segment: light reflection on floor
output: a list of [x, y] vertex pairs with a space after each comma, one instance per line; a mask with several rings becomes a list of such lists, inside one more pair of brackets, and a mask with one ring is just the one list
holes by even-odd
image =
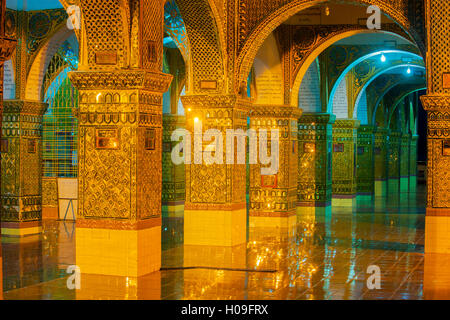
[[[387, 198], [370, 199], [359, 196], [356, 208], [337, 207], [322, 212], [310, 213], [299, 210], [297, 226], [290, 230], [284, 230], [267, 228], [249, 229], [247, 244], [233, 248], [183, 246], [183, 221], [179, 218], [163, 219], [163, 238], [162, 271], [137, 279], [92, 275], [82, 275], [82, 289], [77, 292], [68, 290], [66, 286], [67, 275], [65, 271], [68, 265], [75, 264], [75, 224], [54, 221], [45, 223], [43, 236], [18, 241], [2, 237], [4, 299], [409, 299], [450, 298], [450, 275], [442, 271], [437, 279], [436, 265], [450, 262], [450, 257], [424, 256], [424, 188], [419, 188], [417, 194], [393, 193]], [[381, 290], [369, 290], [366, 285], [367, 267], [374, 264], [382, 268]]]

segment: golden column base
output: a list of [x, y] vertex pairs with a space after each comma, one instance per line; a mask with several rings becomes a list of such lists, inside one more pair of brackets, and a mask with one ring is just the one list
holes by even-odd
[[42, 233], [42, 226], [41, 221], [32, 221], [28, 222], [1, 222], [1, 235], [9, 237], [22, 237], [34, 235]]
[[185, 245], [227, 246], [235, 246], [246, 242], [246, 231], [247, 221], [246, 217], [247, 213], [245, 204], [221, 205], [205, 205], [191, 204], [187, 203], [185, 207], [184, 218], [184, 241]]
[[141, 221], [135, 224], [103, 222], [100, 220], [80, 220], [77, 223], [76, 238], [76, 263], [82, 274], [96, 274], [117, 276], [138, 277], [160, 270], [161, 264], [161, 219], [152, 219], [148, 221]]

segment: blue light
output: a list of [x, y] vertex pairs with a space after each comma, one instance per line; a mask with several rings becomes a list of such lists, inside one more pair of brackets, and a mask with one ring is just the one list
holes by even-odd
[[384, 54], [382, 54], [381, 58], [381, 62], [384, 62], [382, 63], [386, 62], [386, 58]]
[[412, 72], [410, 67], [408, 67], [407, 72], [407, 74], [411, 74], [411, 72]]

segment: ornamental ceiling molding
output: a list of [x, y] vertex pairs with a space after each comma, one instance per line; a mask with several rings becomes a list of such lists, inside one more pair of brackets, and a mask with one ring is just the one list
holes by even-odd
[[310, 125], [319, 123], [322, 124], [332, 124], [335, 122], [336, 118], [337, 117], [333, 114], [327, 113], [319, 114], [321, 113], [303, 113], [301, 117], [300, 117], [298, 121], [299, 125], [309, 124]]
[[172, 75], [157, 72], [145, 71], [127, 71], [119, 70], [115, 72], [89, 71], [76, 71], [69, 73], [69, 77], [73, 85], [79, 90], [100, 90], [111, 89], [120, 90], [145, 89], [162, 93], [166, 92], [168, 89], [172, 80]]
[[302, 109], [297, 108], [287, 105], [253, 105], [252, 109], [250, 112], [250, 117], [260, 117], [283, 118], [295, 118], [299, 119], [302, 115]]
[[242, 98], [236, 95], [219, 95], [215, 96], [199, 95], [193, 95], [189, 96], [183, 96], [181, 97], [183, 105], [185, 105], [185, 108], [189, 107], [194, 109], [198, 109], [231, 108], [240, 107], [246, 109], [250, 109], [252, 104], [249, 99]]
[[48, 107], [48, 104], [36, 101], [18, 100], [4, 100], [3, 103], [4, 106], [3, 111], [4, 113], [27, 114], [42, 116], [46, 111]]
[[421, 96], [421, 101], [425, 110], [428, 111], [446, 110], [450, 110], [450, 95], [433, 95], [428, 94], [428, 95]]
[[360, 127], [360, 120], [348, 119], [337, 119], [334, 124], [333, 127], [333, 129], [356, 129]]

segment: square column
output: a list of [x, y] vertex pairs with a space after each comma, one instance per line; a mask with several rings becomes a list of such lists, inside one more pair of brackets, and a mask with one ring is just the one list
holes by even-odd
[[162, 188], [162, 213], [163, 217], [172, 218], [182, 218], [184, 213], [185, 193], [185, 165], [183, 164], [175, 165], [171, 159], [172, 151], [178, 143], [171, 141], [171, 136], [174, 131], [181, 128], [184, 129], [186, 125], [185, 116], [181, 116], [172, 114], [163, 114], [163, 134], [162, 157], [163, 164], [162, 165], [162, 177], [163, 181]]
[[5, 236], [19, 237], [41, 233], [42, 201], [42, 187], [41, 183], [42, 175], [41, 161], [42, 157], [42, 118], [48, 104], [31, 101], [9, 100], [4, 102], [1, 147], [2, 166], [1, 197], [1, 232]]
[[398, 132], [389, 132], [388, 139], [388, 192], [396, 192], [400, 190], [400, 153], [401, 141], [402, 133]]
[[279, 164], [277, 173], [272, 175], [262, 175], [261, 168], [266, 166], [259, 163], [250, 165], [250, 227], [263, 228], [278, 228], [283, 232], [291, 230], [296, 224], [296, 208], [298, 188], [298, 120], [301, 116], [301, 109], [288, 106], [266, 106], [258, 105], [253, 107], [251, 115], [250, 128], [258, 132], [259, 136], [259, 130], [266, 130], [268, 137], [274, 129], [279, 131], [279, 149], [278, 162]]
[[[448, 96], [427, 95], [421, 98], [424, 107], [428, 115], [428, 147], [427, 178], [427, 208], [425, 228], [425, 253], [441, 253], [450, 254], [450, 242], [449, 238], [450, 230], [450, 180], [449, 176], [450, 160], [450, 141], [449, 137], [450, 129], [450, 121], [448, 117], [449, 112], [450, 100]], [[430, 258], [427, 255], [426, 260]]]
[[375, 190], [375, 196], [386, 196], [387, 188], [387, 163], [388, 141], [388, 130], [384, 128], [376, 128], [375, 134], [374, 151], [374, 168]]
[[356, 171], [357, 159], [357, 131], [360, 125], [360, 120], [344, 119], [337, 119], [333, 126], [333, 166], [332, 172], [333, 194], [333, 205], [340, 206], [353, 206], [356, 195], [357, 188], [356, 179], [357, 169]]
[[70, 74], [71, 81], [79, 91], [79, 108], [78, 112], [79, 128], [79, 208], [76, 237], [76, 262], [82, 273], [137, 277], [159, 270], [161, 265], [161, 200], [162, 178], [162, 94], [167, 90], [172, 77], [162, 73], [140, 70], [118, 71], [112, 72], [74, 72]]
[[409, 166], [410, 164], [409, 173], [409, 188], [410, 192], [415, 192], [417, 187], [417, 150], [418, 138], [420, 138], [416, 135], [411, 136], [410, 145], [410, 161]]
[[374, 150], [375, 136], [374, 138], [375, 127], [367, 125], [363, 125], [358, 128], [357, 153], [357, 193], [363, 195], [373, 195], [375, 191], [374, 170]]
[[[235, 246], [246, 242], [246, 164], [238, 164], [236, 160], [236, 140], [244, 137], [238, 134], [235, 140], [234, 149], [235, 159], [234, 164], [227, 164], [226, 157], [226, 130], [240, 130], [245, 133], [247, 129], [247, 118], [250, 102], [233, 95], [223, 96], [183, 96], [182, 101], [186, 112], [186, 127], [191, 137], [191, 164], [186, 164], [186, 197], [184, 217], [184, 245], [231, 246]], [[222, 135], [223, 149], [223, 154], [216, 154], [209, 145], [214, 142], [209, 139], [203, 140], [205, 132], [211, 129], [218, 131]], [[203, 157], [206, 150], [223, 160], [223, 164], [207, 164]], [[195, 150], [202, 156], [200, 163], [195, 163]], [[201, 126], [201, 131], [194, 133], [195, 123]]]
[[331, 205], [332, 197], [332, 125], [335, 120], [335, 116], [331, 114], [309, 114], [303, 114], [299, 120], [298, 131], [298, 151], [299, 155], [298, 160], [298, 183], [297, 206], [302, 207], [325, 207]]

